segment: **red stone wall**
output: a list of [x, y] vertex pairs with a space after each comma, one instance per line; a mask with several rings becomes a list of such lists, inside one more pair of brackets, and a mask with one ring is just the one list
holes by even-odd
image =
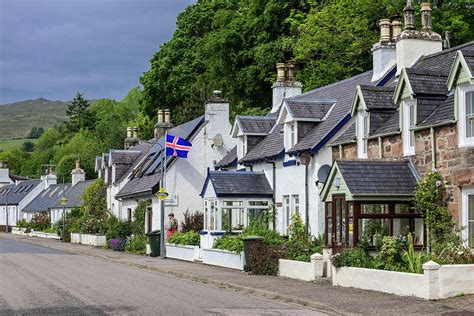
[[357, 159], [357, 144], [355, 143], [352, 143], [348, 144], [342, 145], [342, 158], [340, 156], [340, 151], [339, 146], [333, 146], [332, 149], [332, 155], [333, 161], [337, 159], [353, 159]]

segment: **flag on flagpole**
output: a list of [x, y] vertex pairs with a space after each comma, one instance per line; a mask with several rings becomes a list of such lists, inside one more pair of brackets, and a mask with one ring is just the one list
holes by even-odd
[[192, 144], [184, 139], [179, 137], [168, 134], [166, 136], [166, 155], [168, 156], [172, 156], [184, 158], [187, 158], [188, 153], [190, 150], [192, 146]]

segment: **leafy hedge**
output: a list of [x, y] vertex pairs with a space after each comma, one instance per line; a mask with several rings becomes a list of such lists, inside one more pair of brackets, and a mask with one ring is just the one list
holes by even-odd
[[228, 235], [217, 239], [214, 241], [213, 248], [217, 249], [230, 251], [236, 253], [241, 253], [243, 250], [243, 242], [241, 236], [232, 236]]
[[173, 234], [169, 240], [169, 243], [179, 245], [186, 245], [199, 246], [200, 244], [200, 237], [198, 233], [193, 231], [190, 231], [186, 232], [177, 232]]

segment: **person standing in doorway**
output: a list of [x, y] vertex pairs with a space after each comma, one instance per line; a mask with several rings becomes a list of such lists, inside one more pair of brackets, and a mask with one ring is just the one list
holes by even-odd
[[170, 213], [168, 216], [167, 235], [168, 240], [178, 229], [178, 222], [174, 216], [174, 213]]

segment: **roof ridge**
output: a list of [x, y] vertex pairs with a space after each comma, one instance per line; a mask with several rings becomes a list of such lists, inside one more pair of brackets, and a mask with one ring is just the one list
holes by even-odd
[[303, 93], [293, 97], [288, 99], [299, 99], [300, 97], [308, 95], [326, 88], [332, 87], [341, 84], [346, 83], [353, 80], [357, 79], [366, 75], [372, 72], [374, 70], [371, 70], [364, 72], [354, 76], [338, 81], [334, 82], [330, 84], [319, 87], [312, 90], [307, 91]]
[[443, 50], [439, 52], [424, 56], [421, 56], [415, 64], [419, 62], [418, 61], [431, 58], [434, 57], [444, 54], [459, 50], [465, 47], [472, 45], [474, 45], [474, 41], [469, 41], [469, 42], [453, 47]]

